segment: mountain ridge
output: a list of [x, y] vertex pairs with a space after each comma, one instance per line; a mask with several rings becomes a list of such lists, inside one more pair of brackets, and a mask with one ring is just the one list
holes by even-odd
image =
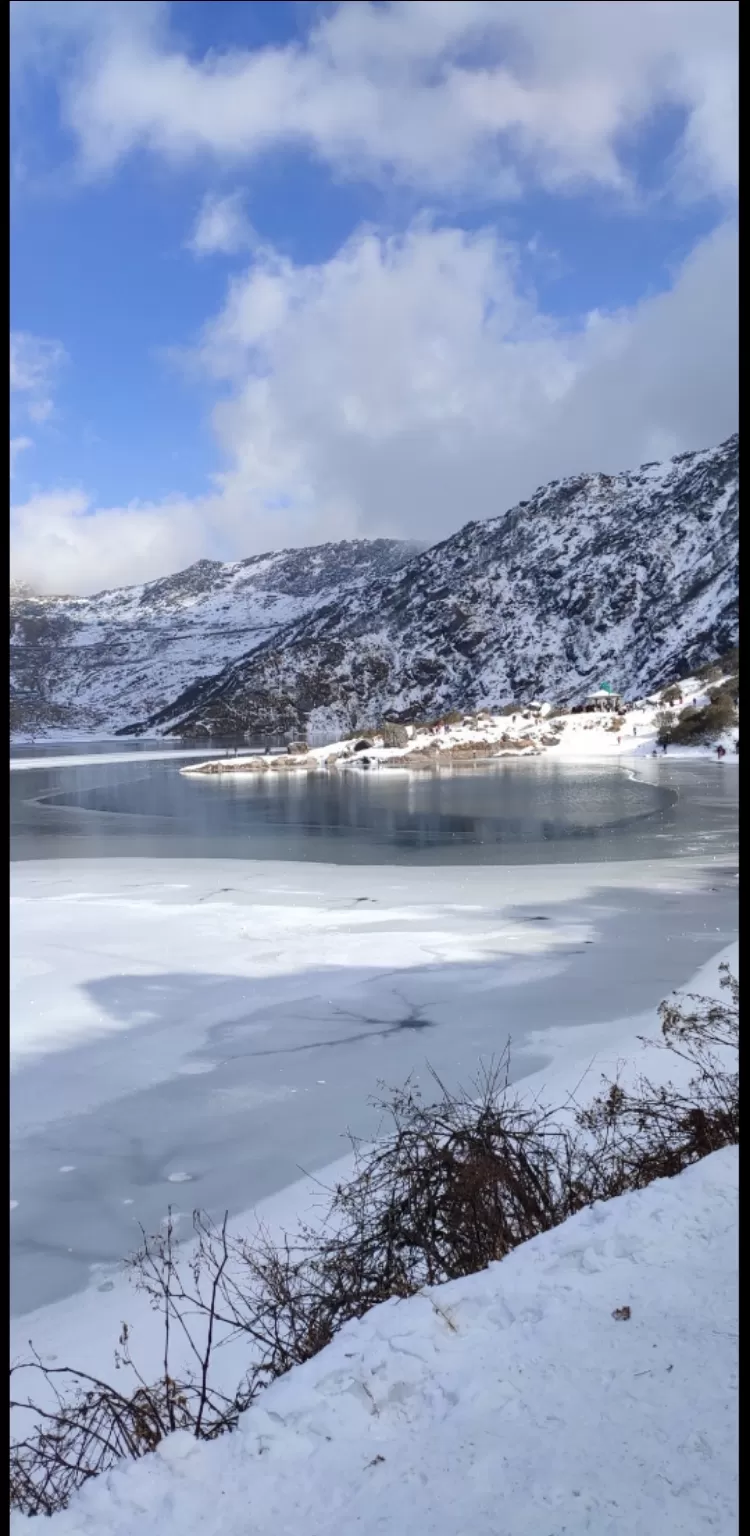
[[143, 716], [155, 714], [197, 679], [214, 677], [234, 657], [248, 654], [281, 628], [350, 587], [360, 586], [375, 569], [382, 577], [412, 554], [416, 546], [403, 540], [347, 540], [307, 548], [266, 553], [228, 564], [204, 559], [170, 576], [86, 596], [41, 596], [21, 587], [11, 588], [11, 736], [69, 728], [85, 733], [116, 732]]
[[[187, 681], [170, 692], [164, 683], [155, 709], [142, 683], [144, 709], [135, 709], [139, 677], [121, 678], [136, 662], [108, 658], [108, 673], [122, 682], [120, 698], [99, 706], [117, 734], [252, 735], [337, 731], [374, 725], [384, 715], [406, 721], [452, 708], [496, 706], [541, 695], [572, 704], [610, 673], [622, 693], [642, 694], [725, 651], [737, 641], [738, 439], [736, 434], [715, 448], [690, 452], [615, 475], [575, 475], [543, 485], [531, 497], [491, 519], [467, 522], [457, 533], [426, 550], [390, 541], [358, 541], [255, 557], [227, 568], [207, 561], [136, 591], [150, 593], [145, 608], [152, 623], [181, 607], [176, 593], [211, 575], [221, 599], [242, 581], [225, 573], [247, 571], [255, 605], [249, 626], [230, 616], [233, 652], [210, 671], [217, 650], [210, 625], [213, 607], [204, 594], [201, 626], [192, 625], [192, 648], [172, 674]], [[122, 591], [90, 599], [27, 599], [10, 605], [23, 622], [52, 617], [50, 605], [85, 603], [122, 608]], [[35, 671], [50, 708], [66, 709], [43, 666], [26, 666], [27, 694]], [[77, 698], [96, 692], [96, 681], [80, 669], [81, 635], [77, 636]], [[16, 680], [23, 669], [26, 636], [16, 640]], [[74, 621], [71, 612], [57, 611], [58, 632]], [[123, 641], [115, 623], [108, 645], [116, 650]]]

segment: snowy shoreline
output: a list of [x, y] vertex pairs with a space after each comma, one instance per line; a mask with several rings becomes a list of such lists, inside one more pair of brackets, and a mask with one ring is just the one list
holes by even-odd
[[[11, 1320], [11, 1359], [27, 1356], [29, 1338], [48, 1362], [59, 1359], [62, 1352], [81, 1368], [103, 1375], [112, 1367], [113, 1351], [123, 1318], [131, 1324], [141, 1370], [158, 1370], [161, 1341], [159, 1322], [144, 1299], [135, 1292], [119, 1264], [93, 1264], [88, 1287], [33, 1311], [22, 1312]], [[515, 1043], [532, 1063], [542, 1055], [547, 1063], [511, 1078], [513, 1089], [536, 1101], [560, 1105], [574, 1095], [580, 1103], [596, 1096], [603, 1076], [610, 1079], [624, 1072], [631, 1082], [645, 1067], [654, 1072], [653, 1042], [660, 1037], [656, 1008], [645, 1012], [580, 1024], [541, 1025], [524, 1041]], [[294, 1231], [301, 1222], [316, 1222], [327, 1207], [329, 1190], [352, 1173], [353, 1160], [351, 1152], [318, 1166], [231, 1217], [232, 1232], [251, 1232], [258, 1223], [275, 1235]], [[715, 952], [713, 957], [677, 984], [675, 992], [719, 996], [719, 966], [726, 961], [735, 975], [739, 967], [739, 943], [735, 941]], [[477, 1070], [482, 1055], [467, 1064], [467, 1078]], [[514, 1043], [511, 1037], [511, 1062], [514, 1056]]]
[[[395, 727], [403, 739], [399, 745], [388, 745], [387, 733], [362, 731], [361, 736], [296, 751], [292, 744], [285, 755], [225, 756], [185, 767], [180, 771], [187, 776], [247, 776], [334, 771], [381, 771], [409, 773], [478, 768], [499, 760], [543, 757], [572, 764], [623, 761], [664, 754], [657, 741], [661, 714], [671, 713], [676, 722], [680, 708], [662, 696], [668, 689], [616, 714], [611, 709], [585, 713], [556, 710], [544, 703], [500, 714], [482, 710], [450, 721]], [[738, 724], [708, 744], [667, 747], [667, 755], [674, 759], [710, 759], [723, 755], [724, 763], [738, 762]], [[710, 700], [700, 679], [690, 678], [680, 681], [681, 698], [701, 709]]]
[[[730, 1146], [668, 1179], [583, 1212], [525, 1244], [488, 1269], [401, 1302], [386, 1303], [344, 1328], [320, 1354], [271, 1385], [241, 1418], [236, 1432], [204, 1445], [180, 1430], [154, 1453], [93, 1479], [53, 1521], [55, 1536], [266, 1536], [280, 1529], [292, 1536], [419, 1532], [421, 1536], [547, 1536], [559, 1532], [605, 1536], [697, 1536], [704, 1531], [730, 1536], [737, 1530], [738, 1432], [737, 1148]], [[28, 1528], [24, 1517], [13, 1514], [9, 1531], [18, 1536]]]
[[[279, 1529], [320, 1536], [344, 1529], [402, 1531], [407, 1519], [432, 1536], [453, 1536], [465, 1529], [512, 1536], [546, 1536], [552, 1528], [629, 1536], [656, 1528], [670, 1536], [711, 1528], [726, 1536], [736, 1528], [736, 1149], [728, 1147], [672, 1178], [582, 1212], [483, 1271], [404, 1301], [386, 1303], [344, 1328], [324, 1351], [271, 1386], [241, 1419], [237, 1433], [207, 1447], [178, 1432], [154, 1454], [93, 1481], [54, 1519], [60, 1536], [132, 1536], [148, 1522], [167, 1536], [244, 1536]], [[674, 1081], [680, 1064], [648, 1050], [659, 1029], [655, 1015], [566, 1036], [557, 1066], [528, 1076], [515, 1086], [544, 1104], [591, 1100], [604, 1077], [665, 1069]], [[48, 1360], [61, 1349], [84, 1370], [103, 1347], [106, 1324], [113, 1344], [123, 1316], [137, 1318], [136, 1338], [158, 1358], [158, 1325], [133, 1293], [122, 1286], [18, 1321]], [[348, 1157], [233, 1221], [233, 1230], [251, 1230], [256, 1218], [277, 1233], [320, 1209], [323, 1187], [348, 1175]], [[739, 964], [734, 943], [693, 974], [679, 990], [718, 996], [718, 963]], [[27, 1527], [12, 1515], [13, 1536]], [[498, 1499], [502, 1499], [504, 1525], [497, 1526]]]

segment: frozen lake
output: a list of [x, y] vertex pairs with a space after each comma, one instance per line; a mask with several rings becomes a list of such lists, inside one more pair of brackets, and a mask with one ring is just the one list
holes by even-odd
[[346, 1127], [366, 1136], [377, 1131], [377, 1114], [367, 1104], [381, 1079], [395, 1085], [430, 1062], [449, 1082], [473, 1076], [479, 1058], [497, 1055], [511, 1034], [516, 1077], [553, 1062], [566, 1035], [597, 1041], [610, 1023], [648, 1011], [736, 935], [737, 773], [712, 763], [648, 763], [637, 770], [506, 762], [498, 772], [419, 779], [350, 777], [225, 783], [180, 779], [176, 761], [139, 761], [36, 768], [12, 774], [12, 1306], [21, 1314], [95, 1283], [103, 1286], [137, 1236], [137, 1222], [155, 1228], [170, 1203], [188, 1217], [193, 1206], [239, 1211], [342, 1155]]
[[[389, 772], [213, 778], [181, 776], [181, 753], [150, 744], [102, 743], [90, 761], [80, 762], [81, 749], [70, 745], [71, 764], [47, 766], [61, 756], [61, 747], [18, 748], [14, 756], [25, 768], [11, 774], [12, 859], [131, 856], [254, 858], [357, 864], [574, 862], [669, 857], [730, 840], [737, 833], [737, 765], [639, 759], [635, 769], [610, 762], [584, 766], [547, 759], [504, 760], [481, 771], [462, 770], [406, 776]], [[107, 761], [114, 751], [131, 761]], [[38, 755], [39, 767], [26, 766]]]

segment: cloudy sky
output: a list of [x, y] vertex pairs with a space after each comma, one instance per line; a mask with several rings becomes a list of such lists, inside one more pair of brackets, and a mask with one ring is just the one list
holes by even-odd
[[551, 478], [592, 468], [611, 471], [718, 441], [736, 429], [737, 4], [722, 1], [416, 0], [338, 4], [13, 0], [11, 30], [11, 526], [14, 576], [47, 591], [88, 591], [162, 575], [201, 557], [227, 558], [343, 537], [390, 535], [436, 541], [470, 519], [497, 514]]

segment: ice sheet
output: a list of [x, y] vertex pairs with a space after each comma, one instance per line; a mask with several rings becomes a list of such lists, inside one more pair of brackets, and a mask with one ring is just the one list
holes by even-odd
[[108, 1276], [137, 1237], [137, 1222], [155, 1228], [170, 1202], [187, 1214], [198, 1204], [214, 1212], [243, 1210], [341, 1155], [347, 1126], [363, 1136], [376, 1132], [379, 1115], [367, 1104], [382, 1079], [395, 1086], [430, 1063], [449, 1081], [473, 1077], [479, 1059], [497, 1055], [512, 1035], [514, 1072], [521, 1076], [555, 1058], [561, 1031], [609, 1024], [649, 1009], [735, 934], [736, 880], [726, 865], [679, 860], [597, 865], [399, 869], [202, 860], [124, 860], [26, 862], [12, 867], [12, 1217], [14, 1310], [24, 1313]]

